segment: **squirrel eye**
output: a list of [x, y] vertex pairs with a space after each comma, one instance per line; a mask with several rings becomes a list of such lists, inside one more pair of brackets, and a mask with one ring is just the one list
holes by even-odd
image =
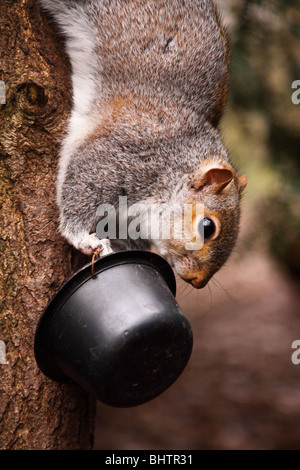
[[201, 237], [203, 236], [204, 237], [204, 241], [206, 241], [212, 237], [215, 233], [216, 229], [216, 226], [212, 219], [208, 218], [210, 217], [205, 217], [199, 222], [198, 226], [198, 230]]

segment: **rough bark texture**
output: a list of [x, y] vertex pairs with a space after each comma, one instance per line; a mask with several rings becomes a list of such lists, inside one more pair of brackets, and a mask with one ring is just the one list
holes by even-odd
[[0, 105], [0, 194], [1, 216], [0, 238], [1, 264], [0, 298], [1, 304], [0, 329], [0, 340], [5, 342], [7, 364], [0, 365], [1, 380], [0, 385], [0, 449], [89, 449], [92, 445], [95, 402], [76, 386], [59, 384], [48, 379], [39, 370], [35, 361], [33, 346], [36, 326], [46, 304], [62, 283], [75, 269], [73, 253], [57, 233], [57, 213], [55, 203], [55, 182], [59, 144], [70, 110], [71, 98], [70, 71], [68, 62], [62, 51], [63, 46], [51, 23], [41, 13], [36, 0], [1, 0], [0, 11], [0, 79], [6, 83], [6, 105]]

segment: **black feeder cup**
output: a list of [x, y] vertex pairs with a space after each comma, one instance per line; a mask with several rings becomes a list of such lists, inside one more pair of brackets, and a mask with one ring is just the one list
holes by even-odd
[[117, 407], [128, 407], [142, 404], [156, 397], [163, 392], [175, 381], [185, 368], [191, 355], [193, 339], [191, 327], [174, 298], [176, 287], [175, 277], [171, 268], [164, 259], [152, 252], [138, 251], [131, 250], [109, 254], [95, 261], [94, 266], [95, 279], [91, 275], [91, 264], [87, 265], [75, 274], [62, 286], [48, 305], [38, 325], [35, 338], [35, 354], [38, 365], [45, 375], [54, 380], [64, 382], [71, 380], [79, 385], [105, 404]]

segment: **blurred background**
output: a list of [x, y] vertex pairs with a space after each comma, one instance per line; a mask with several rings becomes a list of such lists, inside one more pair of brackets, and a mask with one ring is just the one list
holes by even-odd
[[129, 450], [231, 449], [300, 449], [300, 366], [292, 363], [292, 342], [300, 338], [300, 106], [292, 103], [292, 83], [300, 78], [300, 6], [298, 0], [226, 0], [218, 2], [231, 39], [232, 57], [230, 91], [227, 109], [222, 124], [222, 136], [240, 172], [249, 178], [243, 202], [242, 222], [239, 243], [227, 264], [203, 290], [198, 291], [179, 281], [177, 299], [194, 332], [194, 347], [190, 361], [184, 372], [171, 388], [159, 397], [141, 406], [125, 409], [114, 408], [98, 403], [95, 440], [95, 449]]

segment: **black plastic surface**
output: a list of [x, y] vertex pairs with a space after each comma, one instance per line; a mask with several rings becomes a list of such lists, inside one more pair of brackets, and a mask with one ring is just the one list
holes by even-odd
[[154, 398], [168, 388], [179, 376], [188, 362], [192, 348], [192, 333], [190, 325], [182, 313], [174, 297], [176, 286], [175, 279], [172, 269], [164, 259], [154, 253], [130, 250], [111, 254], [97, 260], [95, 264], [96, 279], [91, 278], [91, 264], [87, 265], [68, 280], [61, 288], [48, 305], [38, 325], [35, 341], [35, 352], [38, 365], [47, 376], [55, 380], [64, 381], [71, 379], [105, 403], [114, 406], [135, 406]]

